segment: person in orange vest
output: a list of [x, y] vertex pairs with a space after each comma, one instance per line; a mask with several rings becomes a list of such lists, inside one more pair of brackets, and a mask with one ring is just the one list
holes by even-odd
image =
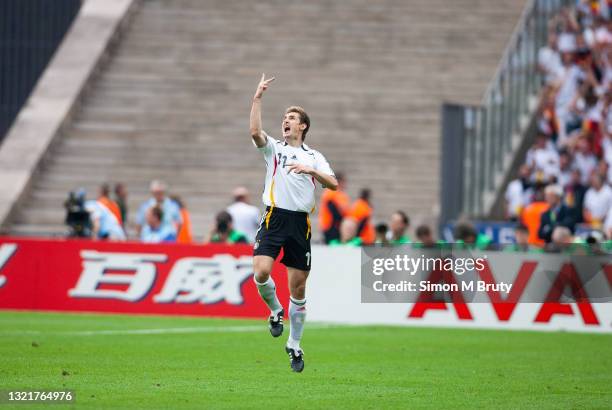
[[181, 198], [175, 195], [176, 196], [171, 196], [171, 200], [172, 200], [178, 205], [183, 222], [178, 232], [177, 239], [177, 243], [192, 243], [193, 240], [192, 235], [191, 223], [190, 218], [190, 214]]
[[545, 201], [543, 187], [536, 187], [536, 190], [534, 196], [534, 201], [524, 208], [521, 214], [522, 223], [527, 227], [529, 234], [528, 243], [531, 245], [544, 246], [545, 241], [539, 238], [538, 233], [540, 226], [540, 220], [541, 216], [549, 207], [548, 203]]
[[336, 177], [338, 184], [338, 188], [335, 192], [329, 189], [325, 189], [320, 199], [319, 214], [319, 227], [323, 233], [324, 237], [324, 241], [327, 245], [333, 240], [340, 240], [340, 225], [350, 208], [350, 198], [345, 191], [346, 181], [343, 173], [337, 172]]
[[372, 218], [373, 210], [370, 204], [371, 191], [367, 187], [361, 190], [359, 198], [355, 201], [347, 215], [348, 216], [356, 220], [358, 224], [358, 235], [365, 245], [374, 243], [376, 236], [375, 230], [371, 220]]
[[97, 199], [98, 203], [109, 210], [116, 218], [119, 225], [123, 226], [123, 220], [121, 210], [116, 202], [110, 198], [110, 186], [106, 183], [99, 186], [99, 194]]

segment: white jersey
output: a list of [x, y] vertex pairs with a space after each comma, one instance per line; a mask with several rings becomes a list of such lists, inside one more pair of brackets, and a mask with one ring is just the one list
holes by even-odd
[[286, 143], [267, 136], [266, 145], [257, 149], [263, 153], [266, 164], [266, 171], [265, 188], [261, 198], [266, 206], [276, 207], [288, 210], [311, 213], [315, 207], [315, 177], [303, 174], [288, 173], [285, 167], [297, 163], [309, 166], [322, 173], [332, 176], [335, 176], [329, 164], [322, 154], [317, 151], [311, 149], [303, 143], [300, 147], [294, 147]]

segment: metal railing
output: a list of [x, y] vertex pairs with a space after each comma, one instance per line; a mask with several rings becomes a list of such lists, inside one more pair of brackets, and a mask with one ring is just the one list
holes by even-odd
[[56, 0], [52, 1], [40, 0], [1, 0], [0, 5], [0, 144], [10, 127], [60, 43], [81, 6], [81, 0]]
[[[441, 223], [462, 215], [473, 217], [482, 217], [489, 213], [489, 207], [493, 204], [487, 201], [487, 193], [495, 192], [497, 179], [503, 174], [509, 164], [509, 158], [521, 138], [526, 121], [535, 108], [535, 98], [539, 93], [543, 83], [542, 77], [537, 68], [537, 58], [538, 50], [547, 43], [548, 24], [552, 17], [562, 9], [575, 2], [571, 0], [529, 0], [514, 31], [494, 76], [485, 93], [480, 106], [445, 106], [442, 115], [442, 130], [448, 130], [447, 135], [443, 135], [443, 144], [457, 144], [457, 139], [461, 139], [463, 155], [459, 157], [448, 150], [443, 150], [442, 178], [462, 175], [458, 192], [461, 200], [450, 201], [442, 183], [441, 197], [442, 207]], [[453, 207], [445, 206], [445, 202], [454, 202]], [[454, 111], [453, 116], [448, 113], [449, 109]], [[457, 115], [457, 110], [462, 111], [461, 115]], [[451, 166], [443, 163], [449, 161]], [[447, 124], [451, 120], [455, 124]], [[447, 159], [443, 156], [447, 151]]]

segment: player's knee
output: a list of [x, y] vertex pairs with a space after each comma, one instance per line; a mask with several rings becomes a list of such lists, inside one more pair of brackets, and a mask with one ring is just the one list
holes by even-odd
[[254, 277], [257, 282], [261, 284], [262, 284], [267, 281], [270, 275], [269, 273], [265, 272], [259, 272], [255, 271], [254, 273]]
[[254, 276], [256, 281], [260, 283], [266, 282], [270, 276], [271, 270], [267, 263], [256, 258], [255, 259], [253, 264]]
[[306, 285], [307, 284], [303, 283], [302, 284], [298, 284], [293, 286], [290, 290], [291, 296], [295, 299], [301, 300], [305, 298], [305, 291]]

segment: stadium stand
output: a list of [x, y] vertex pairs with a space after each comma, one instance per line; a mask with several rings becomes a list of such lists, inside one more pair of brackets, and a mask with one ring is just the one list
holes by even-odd
[[557, 184], [561, 190], [563, 202], [573, 213], [573, 220], [585, 223], [588, 228], [599, 229], [610, 236], [612, 230], [612, 116], [609, 108], [612, 100], [612, 65], [610, 61], [610, 47], [612, 43], [612, 27], [607, 19], [608, 12], [582, 1], [577, 7], [561, 11], [549, 21], [548, 44], [539, 50], [538, 62], [545, 75], [545, 84], [536, 118], [538, 136], [533, 146], [527, 153], [523, 167], [513, 185], [507, 188], [506, 196], [508, 217], [516, 216], [518, 211], [534, 201], [534, 195], [537, 188], [549, 184]]
[[[335, 169], [346, 173], [349, 193], [354, 198], [361, 187], [371, 187], [376, 221], [385, 220], [397, 207], [405, 210], [416, 224], [436, 217], [439, 188], [439, 115], [441, 101], [477, 102], [484, 93], [525, 1], [442, 0], [305, 2], [286, 7], [279, 1], [250, 2], [154, 0], [139, 2], [134, 16], [108, 60], [99, 66], [100, 72], [88, 85], [90, 90], [36, 175], [21, 207], [8, 223], [10, 234], [58, 234], [65, 231], [63, 202], [69, 191], [84, 186], [92, 199], [101, 182], [123, 182], [129, 189], [129, 208], [134, 211], [147, 196], [149, 182], [158, 177], [170, 183], [169, 192], [185, 199], [191, 212], [194, 236], [201, 237], [213, 224], [213, 216], [231, 202], [231, 190], [241, 184], [254, 193], [260, 192], [264, 164], [248, 138], [248, 108], [253, 89], [262, 71], [278, 77], [264, 104], [264, 128], [275, 136], [283, 109], [290, 104], [304, 105], [314, 122], [306, 142], [325, 153]], [[278, 38], [278, 25], [286, 28], [284, 37]]]

